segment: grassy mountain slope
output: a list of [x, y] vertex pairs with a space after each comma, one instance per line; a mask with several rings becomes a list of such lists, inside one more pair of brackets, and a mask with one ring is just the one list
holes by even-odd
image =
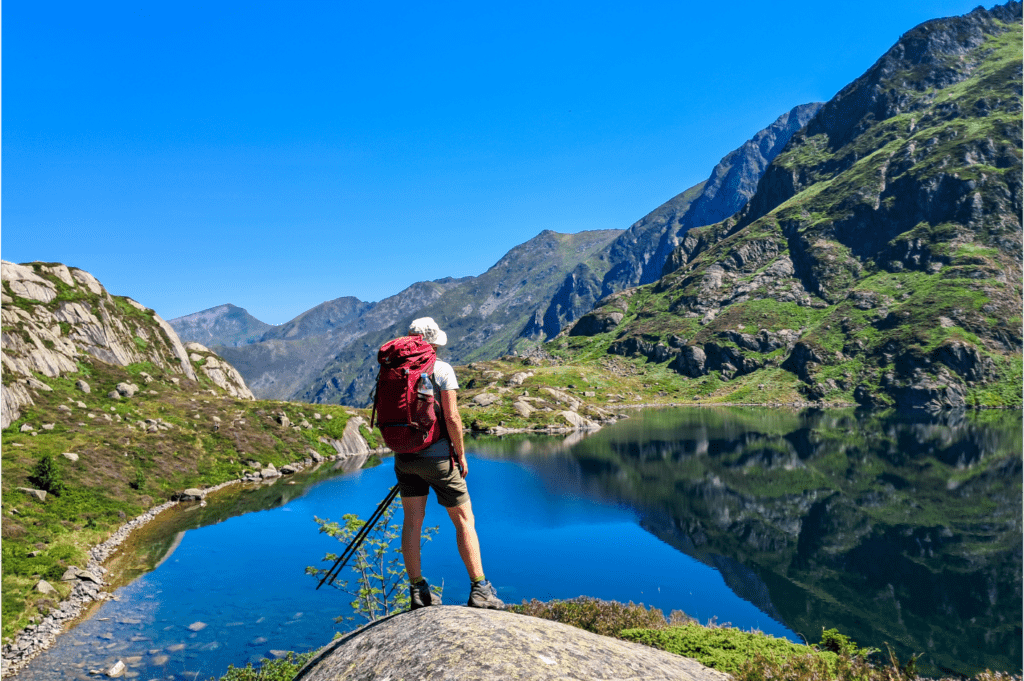
[[478, 358], [491, 358], [536, 345], [523, 337], [524, 330], [536, 324], [553, 293], [568, 272], [600, 250], [620, 234], [620, 230], [603, 230], [568, 234], [545, 231], [531, 240], [512, 249], [484, 274], [470, 279], [447, 291], [434, 302], [406, 314], [389, 327], [363, 337], [343, 350], [312, 383], [308, 389], [294, 395], [295, 399], [323, 403], [365, 404], [376, 369], [376, 349], [390, 338], [403, 335], [412, 319], [423, 316], [432, 316], [446, 332], [451, 342], [443, 351], [446, 361], [468, 362]]
[[910, 406], [1019, 405], [1021, 401], [1021, 4], [1011, 3], [988, 12], [981, 8], [964, 17], [931, 21], [910, 31], [864, 75], [832, 99], [771, 164], [747, 207], [733, 219], [690, 231], [665, 268], [672, 271], [655, 284], [626, 292], [579, 321], [563, 344], [581, 357], [606, 351], [665, 364], [721, 397], [757, 401], [777, 384], [797, 385], [807, 398]]

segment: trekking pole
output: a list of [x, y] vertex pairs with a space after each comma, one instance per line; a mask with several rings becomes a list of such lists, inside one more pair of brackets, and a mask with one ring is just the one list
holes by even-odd
[[324, 583], [333, 584], [336, 578], [372, 528], [380, 518], [399, 492], [399, 487], [397, 484], [390, 489], [389, 493], [376, 509], [369, 519], [359, 530], [348, 546], [323, 577], [316, 588], [318, 590]]

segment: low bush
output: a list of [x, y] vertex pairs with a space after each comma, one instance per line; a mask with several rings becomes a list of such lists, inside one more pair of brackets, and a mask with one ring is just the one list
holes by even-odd
[[568, 624], [595, 633], [622, 639], [621, 632], [628, 629], [660, 629], [673, 624], [679, 624], [690, 619], [680, 611], [673, 611], [668, 621], [661, 610], [656, 608], [647, 608], [642, 604], [637, 605], [631, 602], [627, 604], [581, 596], [576, 598], [563, 601], [555, 600], [544, 602], [535, 599], [521, 604], [508, 606], [509, 611]]
[[36, 464], [29, 479], [30, 482], [36, 485], [41, 489], [56, 496], [60, 495], [65, 491], [65, 487], [62, 477], [62, 472], [57, 462], [51, 454], [45, 454]]
[[224, 676], [220, 677], [220, 681], [290, 681], [305, 664], [314, 657], [317, 651], [311, 651], [303, 654], [297, 654], [293, 652], [288, 652], [285, 658], [274, 660], [265, 659], [260, 662], [259, 667], [253, 667], [252, 662], [241, 668], [237, 668], [233, 665], [229, 665], [227, 672]]
[[[831, 652], [819, 652], [810, 647], [761, 633], [747, 632], [728, 627], [706, 627], [693, 623], [665, 628], [635, 628], [621, 632], [621, 638], [694, 659], [709, 667], [731, 674], [737, 674], [745, 663], [755, 658], [770, 661], [783, 661], [810, 656], [816, 660], [815, 664], [827, 670], [835, 666], [837, 655]], [[787, 675], [775, 678], [792, 678]]]

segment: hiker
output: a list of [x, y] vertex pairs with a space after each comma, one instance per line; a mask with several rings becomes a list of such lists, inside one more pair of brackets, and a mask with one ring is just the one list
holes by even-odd
[[[403, 505], [402, 553], [410, 583], [411, 609], [441, 604], [440, 598], [432, 594], [421, 572], [421, 533], [429, 490], [433, 488], [440, 504], [446, 508], [455, 527], [458, 549], [471, 580], [470, 607], [495, 609], [503, 607], [494, 587], [485, 579], [470, 498], [465, 480], [468, 470], [463, 438], [463, 427], [457, 404], [458, 382], [453, 368], [446, 362], [435, 360], [431, 377], [435, 400], [440, 404], [443, 415], [442, 438], [419, 452], [395, 455], [395, 469]], [[408, 336], [419, 336], [436, 350], [447, 343], [447, 336], [431, 317], [413, 320], [408, 331]]]

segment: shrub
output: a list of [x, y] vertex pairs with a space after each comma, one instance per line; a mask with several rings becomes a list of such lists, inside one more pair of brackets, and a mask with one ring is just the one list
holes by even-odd
[[[731, 627], [705, 627], [694, 623], [685, 625], [659, 629], [634, 629], [622, 632], [622, 638], [695, 659], [707, 666], [731, 674], [739, 672], [745, 663], [755, 657], [771, 661], [810, 656], [820, 660], [826, 670], [834, 666], [837, 655], [830, 652], [818, 652], [810, 647], [760, 633], [746, 632]], [[775, 678], [793, 678], [788, 675]]]
[[[545, 602], [534, 600], [517, 605], [508, 606], [509, 611], [568, 624], [598, 634], [620, 638], [620, 633], [627, 629], [661, 629], [669, 624], [661, 610], [653, 607], [649, 609], [642, 604], [638, 605], [631, 602], [627, 604], [582, 596], [563, 601], [556, 600]], [[670, 618], [672, 624], [680, 623], [689, 619], [680, 611], [673, 611]]]
[[298, 671], [315, 655], [317, 651], [312, 651], [300, 654], [290, 651], [285, 658], [274, 660], [265, 659], [260, 662], [260, 666], [256, 668], [250, 663], [243, 668], [237, 668], [233, 665], [229, 665], [227, 672], [219, 681], [289, 681], [294, 678]]
[[29, 481], [36, 485], [41, 489], [58, 496], [65, 491], [65, 486], [62, 480], [62, 471], [53, 456], [49, 454], [45, 454], [37, 463], [33, 469], [32, 474], [29, 478]]
[[142, 490], [145, 485], [145, 477], [141, 469], [137, 468], [133, 477], [129, 482], [130, 487], [135, 490]]

